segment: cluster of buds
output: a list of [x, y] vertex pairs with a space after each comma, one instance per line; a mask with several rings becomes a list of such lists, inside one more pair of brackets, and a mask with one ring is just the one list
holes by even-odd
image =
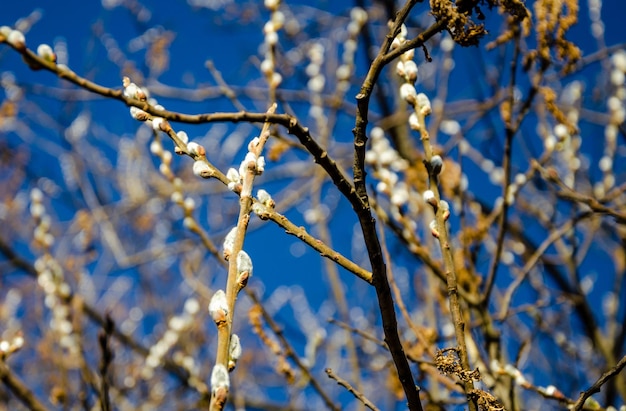
[[[402, 54], [396, 66], [396, 73], [405, 81], [400, 87], [400, 97], [414, 108], [414, 113], [410, 114], [409, 123], [411, 129], [418, 131], [423, 130], [425, 126], [423, 123], [425, 117], [431, 114], [432, 110], [430, 101], [424, 93], [417, 93], [415, 86], [418, 74], [418, 68], [416, 64], [413, 60], [414, 56], [414, 49], [410, 49]], [[406, 39], [407, 29], [403, 24], [400, 32], [392, 42], [392, 49], [398, 48], [408, 40]]]
[[[155, 369], [160, 366], [165, 356], [184, 334], [192, 327], [195, 322], [195, 315], [200, 311], [200, 303], [194, 298], [188, 298], [184, 305], [184, 310], [183, 314], [174, 316], [168, 321], [168, 328], [158, 342], [151, 346], [140, 375], [146, 380], [152, 378]], [[190, 356], [179, 357], [180, 362], [190, 373], [190, 375], [199, 375], [199, 368]]]
[[[238, 169], [233, 168], [231, 167], [227, 172], [226, 176], [228, 181], [227, 185], [230, 190], [243, 196], [247, 196], [251, 195], [251, 192], [245, 193], [242, 191], [244, 186], [243, 182], [246, 175], [251, 175], [253, 176], [260, 175], [264, 172], [266, 163], [264, 156], [258, 155], [256, 154], [260, 141], [259, 137], [254, 137], [248, 145], [248, 151], [245, 157], [240, 164]], [[251, 184], [248, 184], [248, 187], [251, 191]]]
[[357, 47], [357, 38], [368, 18], [367, 12], [363, 9], [359, 7], [355, 7], [350, 12], [350, 22], [347, 27], [348, 36], [343, 45], [342, 62], [336, 70], [336, 76], [338, 81], [337, 86], [337, 90], [344, 92], [348, 90], [350, 86], [350, 81], [355, 67], [354, 58]]
[[408, 164], [391, 145], [389, 141], [385, 136], [384, 131], [378, 127], [374, 127], [370, 132], [371, 145], [365, 156], [365, 162], [374, 169], [374, 175], [379, 181], [376, 187], [377, 192], [387, 195], [390, 199], [391, 203], [396, 207], [400, 207], [406, 204], [412, 195], [408, 185], [400, 179], [400, 173], [404, 172], [407, 168]]
[[275, 58], [274, 51], [278, 41], [278, 31], [283, 28], [285, 21], [285, 15], [279, 10], [280, 0], [265, 0], [264, 5], [271, 13], [269, 21], [265, 25], [263, 29], [264, 35], [264, 40], [266, 48], [265, 56], [260, 67], [261, 71], [265, 76], [269, 84], [271, 89], [275, 89], [282, 83], [282, 77], [275, 69]]
[[307, 89], [309, 90], [311, 104], [309, 110], [309, 114], [316, 121], [318, 128], [323, 129], [326, 125], [326, 119], [323, 112], [323, 105], [322, 92], [323, 92], [326, 80], [322, 70], [322, 66], [324, 62], [324, 46], [320, 43], [314, 43], [309, 49], [307, 54], [311, 62], [306, 66], [306, 73], [309, 78], [307, 85]]
[[605, 129], [605, 136], [604, 153], [599, 161], [598, 165], [603, 174], [602, 182], [595, 187], [596, 196], [601, 197], [615, 185], [615, 175], [613, 171], [615, 153], [618, 147], [617, 140], [619, 129], [626, 119], [626, 51], [619, 49], [611, 58], [612, 67], [610, 75], [610, 79], [611, 83], [614, 88], [612, 93], [607, 102], [609, 121]]
[[[164, 110], [163, 106], [157, 103], [155, 99], [150, 98], [148, 90], [139, 86], [131, 81], [129, 77], [123, 77], [123, 81], [122, 81], [124, 89], [123, 93], [125, 97], [149, 103], [157, 110]], [[152, 127], [155, 131], [162, 131], [166, 133], [172, 132], [172, 128], [168, 121], [160, 117], [151, 115], [135, 106], [131, 106], [130, 111], [131, 117], [139, 121], [151, 123]]]
[[52, 311], [52, 318], [50, 322], [51, 329], [57, 334], [60, 346], [72, 353], [78, 353], [79, 348], [78, 339], [74, 332], [71, 316], [71, 311], [67, 301], [71, 294], [71, 287], [65, 280], [62, 265], [51, 255], [51, 248], [54, 242], [54, 238], [49, 231], [51, 218], [46, 212], [43, 202], [43, 193], [37, 187], [31, 191], [31, 201], [30, 212], [36, 223], [34, 234], [34, 240], [44, 249], [44, 254], [35, 261], [34, 266], [37, 273], [37, 280], [38, 284], [45, 294], [45, 305]]
[[0, 340], [0, 361], [4, 361], [9, 355], [21, 349], [24, 345], [24, 338], [21, 332], [19, 332], [10, 339], [4, 339]]

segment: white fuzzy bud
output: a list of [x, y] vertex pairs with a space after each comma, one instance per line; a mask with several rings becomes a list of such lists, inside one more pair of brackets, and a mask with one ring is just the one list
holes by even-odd
[[17, 30], [10, 30], [12, 31], [8, 34], [7, 41], [7, 42], [13, 46], [18, 49], [24, 49], [25, 47], [25, 37], [24, 35], [21, 31]]
[[185, 199], [183, 205], [184, 209], [189, 212], [194, 210], [195, 208], [195, 201], [193, 198], [189, 197]]
[[238, 274], [246, 273], [247, 272], [250, 277], [253, 271], [253, 266], [252, 261], [250, 257], [244, 250], [240, 250], [237, 255], [236, 262]]
[[208, 178], [212, 176], [213, 172], [208, 164], [203, 161], [199, 160], [198, 160], [194, 162], [193, 167], [193, 173], [197, 176], [199, 176], [203, 178]]
[[55, 63], [56, 61], [56, 55], [51, 47], [47, 44], [40, 44], [37, 49], [37, 53], [39, 57], [40, 57], [47, 61]]
[[189, 142], [187, 145], [187, 149], [191, 155], [198, 156], [202, 156], [206, 154], [206, 151], [203, 146], [195, 142]]
[[404, 76], [405, 79], [410, 82], [413, 83], [416, 81], [418, 73], [418, 69], [417, 65], [414, 61], [410, 60], [404, 62], [403, 66]]
[[274, 201], [271, 196], [267, 191], [263, 189], [259, 189], [257, 192], [257, 198], [259, 202], [268, 207], [269, 207], [273, 208], [275, 204]]
[[273, 11], [277, 10], [280, 4], [280, 0], [264, 0], [264, 5], [268, 10]]
[[233, 227], [226, 236], [223, 243], [223, 254], [225, 259], [228, 260], [230, 256], [231, 255], [235, 240], [237, 231], [237, 227]]
[[409, 125], [412, 130], [419, 131], [420, 129], [420, 124], [419, 119], [416, 113], [414, 112], [410, 114], [409, 119]]
[[240, 181], [240, 175], [238, 171], [234, 168], [231, 167], [227, 172], [226, 176], [229, 181], [232, 182], [239, 183]]
[[163, 152], [162, 146], [159, 141], [153, 140], [150, 144], [149, 148], [151, 153], [157, 156], [160, 156]]
[[423, 93], [419, 93], [416, 98], [417, 104], [421, 113], [423, 116], [427, 116], [431, 114], [432, 112], [431, 104], [429, 98]]
[[[237, 334], [232, 334], [230, 341], [229, 354], [229, 368], [232, 369], [240, 357], [241, 357], [242, 351], [240, 340]], [[232, 361], [232, 368], [230, 366]]]
[[400, 88], [400, 95], [403, 100], [412, 105], [416, 104], [417, 93], [414, 86], [412, 84], [408, 83], [404, 83]]
[[208, 309], [210, 314], [212, 318], [218, 326], [226, 321], [229, 311], [225, 292], [221, 289], [216, 291], [210, 301]]
[[177, 134], [178, 138], [184, 143], [187, 144], [189, 140], [187, 133], [184, 131], [178, 131]]
[[264, 171], [266, 163], [264, 157], [265, 156], [260, 156], [256, 161], [256, 174], [262, 174]]
[[239, 171], [238, 169], [239, 176], [244, 176], [251, 168], [249, 167], [252, 167], [252, 169], [256, 168], [257, 158], [255, 154], [251, 152], [248, 152], [245, 157], [243, 161], [240, 164]]
[[134, 106], [133, 105], [130, 109], [130, 113], [133, 118], [139, 121], [146, 121], [150, 118], [149, 114], [142, 110]]
[[430, 231], [431, 229], [431, 233], [435, 238], [439, 238], [440, 234], [438, 230], [438, 228], [437, 221], [433, 219], [429, 225]]
[[224, 365], [220, 364], [216, 364], [213, 368], [210, 381], [213, 394], [219, 389], [229, 389], [230, 384], [228, 371]]

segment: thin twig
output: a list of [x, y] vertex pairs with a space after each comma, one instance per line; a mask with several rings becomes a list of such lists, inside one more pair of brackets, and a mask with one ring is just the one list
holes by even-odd
[[331, 368], [326, 368], [325, 371], [328, 376], [332, 379], [336, 381], [339, 385], [345, 388], [354, 395], [354, 397], [364, 404], [367, 407], [374, 411], [380, 410], [368, 399], [360, 392], [353, 387], [345, 380], [339, 377], [335, 374]]
[[580, 396], [574, 405], [573, 408], [574, 411], [579, 411], [583, 409], [586, 400], [590, 397], [595, 393], [600, 392], [602, 386], [612, 378], [620, 373], [626, 365], [626, 356], [624, 356], [614, 367], [602, 374], [598, 380], [589, 388], [585, 391], [580, 394]]
[[47, 409], [36, 397], [34, 393], [17, 377], [3, 360], [0, 360], [0, 379], [13, 394], [26, 406], [31, 410], [36, 411], [46, 411]]

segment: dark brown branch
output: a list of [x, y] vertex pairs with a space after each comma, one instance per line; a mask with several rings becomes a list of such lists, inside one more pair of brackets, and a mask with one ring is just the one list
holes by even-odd
[[624, 356], [614, 367], [607, 371], [588, 389], [580, 394], [580, 396], [576, 402], [573, 407], [574, 411], [579, 411], [583, 409], [586, 399], [590, 397], [595, 393], [600, 392], [602, 386], [608, 381], [615, 376], [619, 374], [626, 365], [626, 356]]
[[33, 392], [15, 375], [4, 361], [5, 360], [0, 360], [0, 379], [21, 402], [31, 410], [36, 411], [46, 411], [47, 409], [35, 396]]
[[367, 193], [364, 161], [367, 141], [366, 130], [368, 122], [369, 102], [373, 89], [383, 68], [391, 59], [384, 61], [394, 39], [400, 31], [402, 24], [417, 1], [409, 0], [399, 12], [382, 45], [377, 56], [372, 64], [357, 96], [357, 108], [355, 126], [353, 130], [355, 151], [353, 168], [354, 186], [357, 195], [364, 207], [355, 210], [357, 214], [363, 234], [372, 270], [373, 282], [376, 292], [382, 319], [384, 335], [395, 365], [400, 382], [407, 398], [409, 410], [423, 410], [417, 388], [398, 333], [397, 321], [393, 299], [387, 277], [386, 267], [376, 229], [376, 221], [372, 215]]

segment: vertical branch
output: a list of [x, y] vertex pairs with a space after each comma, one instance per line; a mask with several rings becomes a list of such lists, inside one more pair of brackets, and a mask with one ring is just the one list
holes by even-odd
[[[235, 305], [238, 294], [246, 285], [248, 277], [251, 273], [251, 266], [249, 272], [241, 273], [240, 258], [253, 204], [252, 191], [255, 176], [262, 171], [259, 166], [259, 159], [269, 135], [270, 123], [266, 122], [263, 126], [259, 138], [255, 138], [249, 145], [249, 151], [240, 168], [241, 186], [234, 189], [240, 192], [240, 206], [237, 224], [233, 243], [229, 251], [228, 262], [228, 272], [225, 296], [226, 302], [225, 316], [220, 314], [219, 318], [214, 317], [218, 326], [218, 344], [214, 372], [222, 367], [224, 370], [229, 369], [229, 356]], [[223, 387], [215, 387], [215, 381], [212, 375], [212, 385], [211, 410], [222, 410], [228, 394], [228, 383]], [[267, 113], [272, 115], [276, 109], [276, 104], [272, 104]]]
[[101, 353], [101, 358], [99, 370], [101, 378], [100, 381], [100, 394], [101, 406], [103, 411], [111, 411], [111, 406], [109, 392], [109, 377], [108, 373], [113, 357], [113, 353], [110, 347], [110, 337], [112, 334], [114, 326], [113, 321], [109, 314], [106, 314], [104, 320], [103, 328], [98, 337]]
[[386, 272], [387, 268], [382, 255], [381, 247], [376, 230], [376, 221], [372, 215], [365, 183], [365, 172], [364, 165], [366, 140], [366, 129], [368, 122], [369, 102], [372, 90], [384, 65], [381, 60], [399, 31], [403, 22], [417, 1], [409, 0], [397, 15], [396, 19], [385, 40], [376, 59], [372, 65], [357, 97], [357, 108], [355, 126], [353, 130], [355, 151], [353, 169], [355, 192], [365, 206], [355, 210], [362, 230], [369, 258], [372, 268], [373, 282], [376, 292], [382, 319], [384, 335], [397, 371], [400, 382], [407, 398], [409, 410], [422, 410], [420, 398], [399, 336], [394, 304]]

